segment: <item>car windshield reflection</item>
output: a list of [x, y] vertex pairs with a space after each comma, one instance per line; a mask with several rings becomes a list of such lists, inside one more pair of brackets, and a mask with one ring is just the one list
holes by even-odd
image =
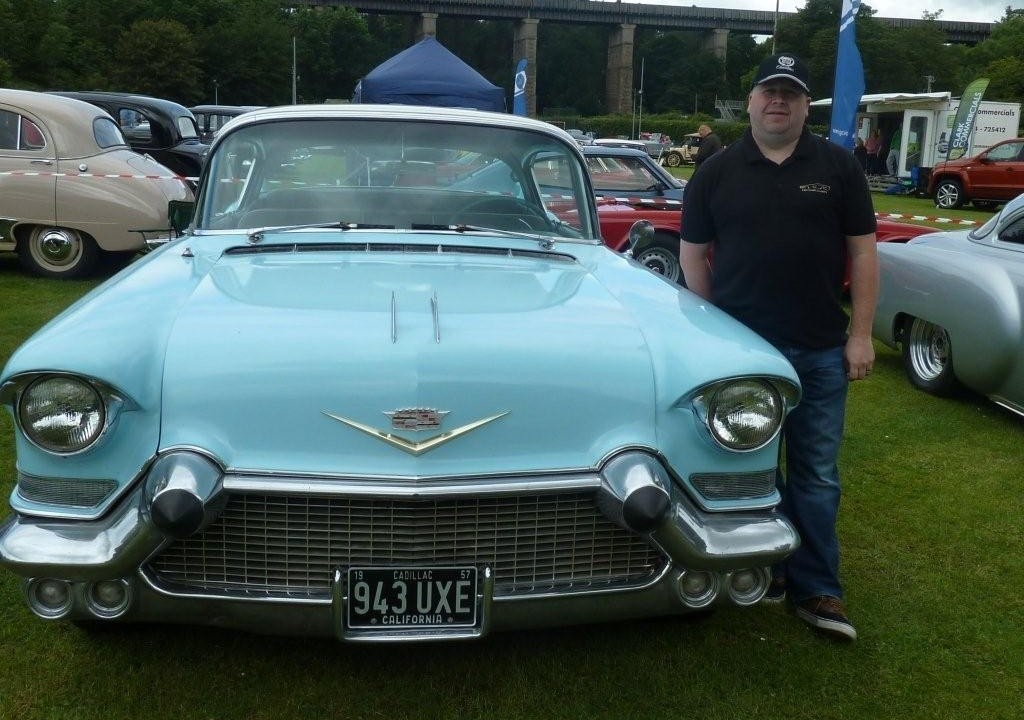
[[240, 127], [226, 136], [211, 165], [196, 230], [229, 230], [339, 222], [411, 230], [468, 226], [562, 238], [599, 238], [588, 211], [586, 171], [572, 149], [550, 136], [504, 127], [461, 126], [449, 123], [351, 120], [325, 120], [296, 123], [256, 123]]

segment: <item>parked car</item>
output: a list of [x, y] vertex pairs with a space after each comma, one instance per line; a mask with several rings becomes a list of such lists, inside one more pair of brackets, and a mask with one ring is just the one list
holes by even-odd
[[132, 94], [112, 92], [79, 91], [54, 93], [91, 103], [105, 109], [120, 126], [130, 147], [140, 153], [147, 154], [179, 175], [193, 179], [198, 178], [209, 146], [200, 140], [198, 126], [190, 111], [181, 105], [167, 100]]
[[653, 140], [636, 140], [620, 138], [596, 138], [593, 142], [594, 145], [609, 147], [616, 147], [637, 149], [643, 151], [656, 160], [660, 158], [665, 147], [661, 142]]
[[669, 167], [677, 167], [687, 164], [693, 164], [702, 138], [698, 133], [690, 133], [684, 136], [683, 144], [671, 147], [664, 152], [662, 156], [662, 162]]
[[167, 201], [192, 199], [191, 191], [165, 167], [130, 150], [119, 129], [107, 113], [91, 104], [37, 92], [0, 89], [0, 251], [16, 251], [22, 266], [37, 275], [72, 279], [90, 274], [102, 262], [113, 267], [124, 263], [146, 245], [143, 229], [153, 241], [168, 237]]
[[265, 106], [202, 105], [201, 105], [188, 108], [197, 122], [200, 140], [207, 144], [212, 142], [220, 128], [231, 119], [247, 112], [265, 107]]
[[[203, 176], [198, 203], [173, 203], [168, 212], [188, 233], [151, 253], [46, 326], [12, 355], [0, 377], [0, 400], [13, 411], [18, 472], [11, 517], [0, 526], [0, 565], [24, 577], [27, 606], [47, 620], [182, 622], [371, 641], [470, 638], [498, 630], [690, 612], [720, 603], [746, 606], [763, 597], [773, 565], [798, 546], [797, 531], [778, 513], [775, 482], [780, 426], [801, 392], [793, 368], [774, 348], [733, 319], [606, 247], [599, 238], [593, 189], [579, 148], [568, 134], [540, 120], [466, 110], [351, 104], [263, 109], [238, 117], [222, 128]], [[462, 169], [486, 187], [452, 189]]]
[[585, 147], [583, 151], [597, 196], [626, 196], [640, 198], [662, 198], [681, 201], [686, 182], [668, 173], [645, 152], [636, 149], [593, 145]]
[[933, 168], [928, 181], [928, 194], [934, 197], [937, 206], [944, 209], [956, 209], [969, 202], [979, 209], [991, 209], [1016, 197], [1024, 191], [1024, 137], [997, 143], [974, 157], [966, 158], [939, 163]]
[[902, 349], [903, 364], [910, 382], [919, 389], [939, 395], [949, 394], [962, 384], [1017, 414], [1024, 415], [1024, 226], [1024, 194], [1011, 201], [985, 224], [972, 230], [937, 233], [914, 239], [904, 245], [880, 247], [880, 293], [873, 335], [888, 346]]
[[585, 132], [577, 128], [571, 128], [566, 131], [580, 146], [588, 146], [593, 144], [594, 140], [594, 136], [593, 132]]

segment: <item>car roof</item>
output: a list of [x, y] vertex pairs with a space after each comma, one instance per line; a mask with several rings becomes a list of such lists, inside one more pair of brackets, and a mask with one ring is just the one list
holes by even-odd
[[650, 157], [647, 152], [638, 148], [630, 147], [622, 147], [607, 145], [589, 145], [581, 148], [584, 155], [616, 156], [627, 157]]
[[503, 113], [457, 108], [400, 105], [396, 104], [380, 105], [355, 103], [351, 104], [298, 105], [270, 107], [248, 112], [233, 119], [225, 124], [218, 136], [218, 140], [226, 135], [226, 130], [244, 125], [277, 120], [328, 119], [405, 120], [420, 121], [443, 121], [530, 130], [559, 138], [567, 145], [579, 151], [579, 146], [571, 136], [560, 128], [549, 123], [527, 117]]
[[194, 113], [209, 113], [229, 115], [230, 114], [240, 114], [268, 107], [263, 105], [231, 105], [206, 104], [189, 107], [189, 110]]
[[[52, 138], [59, 156], [67, 158], [81, 157], [95, 154], [99, 149], [93, 131], [93, 121], [100, 116], [114, 121], [107, 112], [98, 106], [72, 98], [27, 90], [0, 89], [0, 101], [38, 117], [45, 125]], [[118, 145], [111, 147], [123, 148], [127, 145]]]
[[66, 96], [97, 104], [118, 105], [128, 107], [134, 106], [158, 113], [170, 118], [192, 114], [186, 107], [170, 100], [129, 93], [97, 91], [53, 91], [53, 94]]

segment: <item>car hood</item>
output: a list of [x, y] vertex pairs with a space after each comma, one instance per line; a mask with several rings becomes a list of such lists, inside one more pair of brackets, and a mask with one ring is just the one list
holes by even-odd
[[943, 161], [936, 164], [932, 171], [933, 176], [938, 170], [949, 170], [960, 169], [974, 165], [979, 163], [977, 157], [972, 156], [970, 157], [965, 157], [954, 160]]
[[338, 258], [338, 253], [222, 256], [180, 308], [168, 340], [163, 374], [161, 447], [202, 446], [227, 465], [236, 469], [331, 474], [344, 467], [346, 474], [384, 476], [455, 475], [595, 466], [611, 449], [632, 444], [653, 445], [654, 380], [647, 342], [630, 313], [584, 267], [569, 262], [511, 267], [505, 258], [453, 263], [448, 259], [410, 262], [406, 256]]

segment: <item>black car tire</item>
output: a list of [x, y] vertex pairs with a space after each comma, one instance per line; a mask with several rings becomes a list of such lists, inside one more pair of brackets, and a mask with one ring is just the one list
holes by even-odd
[[905, 370], [910, 381], [917, 388], [935, 395], [948, 395], [954, 392], [959, 385], [953, 370], [951, 345], [949, 335], [943, 327], [915, 317], [908, 318], [904, 326], [902, 341], [902, 356]]
[[75, 230], [66, 228], [41, 226], [34, 226], [26, 238], [18, 243], [18, 255], [20, 264], [28, 271], [39, 276], [63, 279], [74, 279], [86, 277], [92, 273], [100, 257], [100, 251], [93, 239]]
[[935, 203], [937, 207], [945, 209], [957, 209], [963, 206], [964, 202], [964, 196], [962, 187], [959, 181], [949, 178], [940, 180], [936, 186], [935, 195]]
[[664, 164], [669, 167], [678, 167], [684, 164], [684, 159], [681, 153], [674, 151], [667, 153], [664, 159]]
[[636, 260], [653, 272], [663, 276], [668, 280], [685, 287], [685, 283], [681, 269], [678, 255], [679, 239], [666, 233], [656, 233], [653, 243], [639, 251], [635, 256]]

